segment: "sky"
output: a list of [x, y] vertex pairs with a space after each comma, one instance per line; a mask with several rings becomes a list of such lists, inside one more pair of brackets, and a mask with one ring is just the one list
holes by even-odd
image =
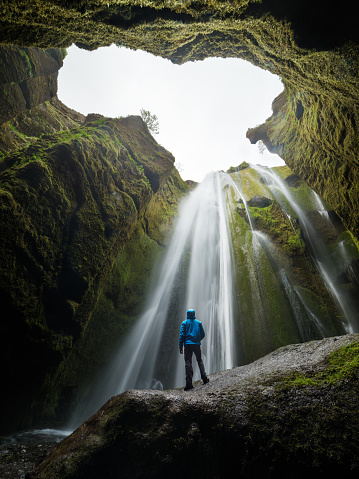
[[68, 54], [59, 72], [58, 98], [69, 107], [83, 114], [98, 113], [113, 118], [139, 114], [142, 108], [158, 116], [160, 134], [154, 135], [158, 143], [172, 153], [182, 178], [199, 182], [211, 171], [226, 170], [243, 162], [268, 166], [284, 165], [282, 158], [267, 151], [261, 154], [257, 145], [251, 145], [246, 136], [247, 129], [263, 123], [271, 114], [271, 103], [283, 89], [280, 78], [241, 59], [208, 58], [203, 61], [189, 62], [183, 65], [174, 65], [170, 61], [139, 50], [135, 51], [113, 45], [93, 51], [82, 50], [73, 45], [67, 49]]

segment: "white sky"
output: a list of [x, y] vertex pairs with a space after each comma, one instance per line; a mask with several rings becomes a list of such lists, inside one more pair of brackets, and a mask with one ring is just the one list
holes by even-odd
[[142, 51], [134, 51], [112, 45], [91, 52], [71, 46], [60, 70], [58, 96], [63, 103], [85, 115], [89, 113], [99, 113], [111, 117], [140, 115], [141, 107], [158, 116], [160, 133], [154, 136], [159, 143], [173, 154], [183, 179], [201, 181], [209, 171], [226, 170], [231, 166], [237, 166], [243, 161], [269, 166], [284, 165], [283, 159], [266, 151], [261, 155], [257, 145], [251, 145], [246, 136], [247, 129], [264, 122], [271, 114], [271, 103], [284, 88], [278, 77], [243, 60], [213, 58], [181, 65], [174, 65], [169, 61]]

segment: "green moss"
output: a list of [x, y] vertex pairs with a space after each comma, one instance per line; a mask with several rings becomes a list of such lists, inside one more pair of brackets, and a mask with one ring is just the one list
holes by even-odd
[[[52, 421], [63, 417], [66, 407], [76, 402], [79, 393], [91, 376], [100, 370], [131, 324], [139, 314], [146, 289], [166, 236], [169, 232], [178, 201], [187, 188], [173, 167], [172, 155], [141, 134], [142, 120], [133, 117], [119, 120], [104, 119], [50, 135], [46, 133], [26, 148], [7, 154], [0, 177], [2, 246], [4, 254], [0, 257], [1, 289], [8, 301], [21, 331], [28, 327], [24, 349], [36, 361], [32, 343], [39, 341], [48, 352], [42, 368], [35, 368], [36, 374], [24, 376], [20, 362], [12, 361], [12, 369], [26, 386], [33, 405], [31, 413], [19, 411], [16, 418], [29, 425], [34, 416]], [[132, 254], [122, 249], [138, 226], [143, 232], [133, 244]], [[157, 199], [143, 172], [150, 173], [152, 168], [157, 176]], [[2, 348], [5, 356], [12, 347], [10, 343]], [[159, 205], [168, 203], [164, 212], [160, 212]], [[126, 148], [129, 138], [131, 142], [131, 152]], [[16, 335], [9, 335], [15, 341]]]
[[315, 373], [294, 373], [288, 377], [285, 378], [276, 386], [281, 389], [304, 387], [320, 387], [324, 385], [329, 385], [338, 386], [338, 384], [346, 380], [355, 380], [359, 374], [359, 343], [355, 342], [334, 352], [329, 356], [327, 361], [323, 366], [323, 370]]
[[[234, 260], [233, 266], [236, 313], [240, 333], [236, 338], [242, 362], [249, 362], [282, 345], [304, 341], [315, 338], [321, 338], [324, 330], [328, 336], [343, 334], [341, 314], [328, 293], [309, 253], [294, 211], [290, 210], [292, 216], [288, 216], [288, 202], [281, 198], [279, 204], [258, 172], [252, 168], [247, 168], [232, 174], [233, 182], [238, 185], [244, 197], [248, 201], [247, 206], [253, 228], [261, 234], [252, 234], [245, 206], [233, 187], [227, 188], [227, 207], [230, 216], [229, 221]], [[279, 174], [285, 180], [289, 178], [287, 185], [291, 195], [301, 201], [303, 210], [309, 215], [313, 214], [312, 191], [286, 167], [281, 167]], [[319, 235], [327, 241], [334, 258], [339, 244], [345, 237], [339, 224], [336, 229], [330, 227], [317, 211], [311, 220]], [[249, 202], [256, 194], [269, 199], [272, 203], [261, 208], [248, 206]], [[355, 248], [353, 243], [348, 244], [348, 252]]]
[[230, 167], [227, 171], [228, 174], [234, 173], [240, 171], [244, 169], [249, 168], [249, 164], [246, 162], [242, 162], [239, 166], [235, 167]]
[[22, 54], [26, 61], [29, 71], [30, 77], [32, 77], [34, 76], [33, 67], [30, 59], [25, 49], [21, 48], [19, 48], [21, 54]]
[[[74, 43], [91, 50], [114, 43], [134, 49], [142, 49], [169, 59], [176, 63], [199, 60], [212, 56], [241, 58], [280, 76], [286, 89], [274, 103], [275, 114], [253, 133], [253, 141], [263, 140], [272, 151], [277, 153], [334, 208], [354, 235], [358, 237], [359, 219], [359, 206], [357, 156], [359, 145], [357, 132], [358, 116], [358, 77], [357, 73], [358, 47], [351, 39], [357, 39], [356, 27], [339, 12], [331, 9], [310, 13], [311, 22], [320, 24], [322, 28], [307, 28], [299, 1], [283, 8], [278, 2], [216, 0], [179, 2], [170, 0], [159, 2], [139, 0], [135, 2], [120, 1], [96, 2], [62, 2], [55, 5], [53, 1], [33, 2], [25, 6], [23, 0], [6, 3], [3, 13], [2, 42], [10, 44], [65, 47]], [[26, 10], [26, 17], [18, 13]], [[148, 178], [152, 186], [154, 178]]]

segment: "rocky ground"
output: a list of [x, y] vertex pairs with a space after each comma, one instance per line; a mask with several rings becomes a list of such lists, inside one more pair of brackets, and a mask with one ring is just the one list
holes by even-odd
[[193, 390], [186, 392], [181, 388], [169, 391], [131, 390], [110, 399], [103, 407], [53, 450], [32, 476], [37, 479], [75, 479], [79, 477], [116, 479], [182, 477], [185, 465], [191, 466], [186, 471], [186, 477], [229, 478], [235, 469], [244, 478], [262, 477], [267, 478], [301, 477], [309, 471], [324, 479], [331, 472], [345, 473], [345, 477], [357, 477], [359, 460], [358, 419], [358, 335], [346, 335], [281, 348], [249, 365], [211, 375], [209, 384], [196, 383]]
[[27, 479], [36, 466], [43, 460], [50, 449], [56, 445], [56, 441], [52, 443], [28, 444], [9, 444], [4, 446], [0, 451], [0, 477], [4, 479]]
[[25, 479], [29, 478], [34, 470], [44, 459], [48, 452], [54, 448], [62, 438], [64, 434], [58, 435], [53, 430], [45, 430], [41, 431], [30, 431], [13, 435], [8, 437], [1, 438], [0, 447], [0, 479]]

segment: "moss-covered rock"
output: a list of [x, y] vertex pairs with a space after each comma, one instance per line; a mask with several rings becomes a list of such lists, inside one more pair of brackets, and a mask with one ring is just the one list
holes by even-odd
[[[327, 91], [306, 91], [299, 96], [303, 111], [298, 119], [297, 113], [298, 103], [298, 95], [292, 87], [287, 86], [285, 90], [273, 103], [273, 114], [264, 125], [248, 131], [247, 135], [252, 143], [262, 140], [270, 151], [277, 153], [285, 160], [286, 164], [326, 200], [340, 217], [348, 229], [358, 236], [358, 214], [351, 214], [358, 209], [358, 172], [355, 164], [358, 147], [358, 137], [356, 129], [358, 113], [357, 108], [358, 102], [357, 89], [353, 84], [357, 78], [357, 73], [349, 69], [350, 56], [344, 55], [342, 60], [337, 60], [337, 69], [341, 63], [344, 69], [333, 86], [328, 86]], [[342, 83], [343, 88], [339, 88], [338, 82]], [[347, 88], [343, 87], [347, 79]]]
[[110, 399], [102, 408], [52, 451], [34, 474], [35, 479], [74, 479], [79, 477], [96, 478], [102, 476], [110, 478], [127, 478], [182, 477], [184, 467], [187, 477], [222, 478], [232, 476], [234, 470], [242, 477], [301, 477], [307, 472], [323, 478], [334, 472], [353, 478], [358, 472], [358, 370], [358, 335], [338, 337], [282, 348], [249, 365], [211, 375], [209, 385], [195, 384], [195, 389], [189, 392], [181, 390], [160, 391], [129, 391]]
[[[2, 352], [5, 372], [4, 383], [9, 385], [9, 394], [3, 398], [5, 408], [9, 408], [15, 397], [19, 398], [18, 414], [8, 422], [22, 424], [24, 407], [29, 424], [37, 416], [52, 417], [61, 393], [56, 386], [57, 368], [67, 357], [86, 330], [100, 294], [121, 250], [137, 228], [138, 222], [142, 221], [148, 234], [153, 229], [156, 233], [152, 243], [165, 242], [165, 236], [179, 198], [187, 188], [174, 168], [172, 155], [154, 141], [141, 117], [114, 120], [103, 118], [85, 124], [81, 127], [45, 135], [28, 146], [5, 156], [0, 164], [1, 204], [0, 224], [2, 243], [0, 286], [2, 303], [9, 312], [9, 320], [1, 323]], [[51, 384], [52, 401], [45, 409], [39, 396], [44, 397]], [[80, 364], [72, 365], [73, 369], [85, 370], [85, 359], [91, 351], [90, 345]], [[167, 210], [156, 211], [157, 201], [163, 205], [168, 201]], [[153, 251], [149, 251], [148, 263], [157, 258]], [[83, 378], [71, 371], [71, 379], [75, 374], [78, 385]], [[19, 348], [22, 352], [14, 360], [13, 351]], [[27, 392], [25, 400], [18, 394], [25, 388]], [[17, 377], [17, 385], [10, 387], [13, 377]], [[28, 410], [28, 401], [32, 402], [32, 414]], [[165, 217], [168, 226], [161, 230]], [[141, 285], [147, 282], [144, 275]], [[127, 315], [132, 305], [127, 305]], [[112, 334], [118, 333], [114, 327]]]
[[[330, 209], [329, 205], [320, 202], [308, 185], [285, 166], [271, 169], [258, 167], [237, 168], [231, 175], [233, 182], [226, 190], [232, 246], [237, 336], [236, 341], [240, 364], [252, 361], [283, 345], [340, 334], [358, 328], [358, 295], [357, 282], [350, 272], [359, 256], [359, 251], [343, 225]], [[323, 281], [323, 274], [318, 267], [318, 261], [324, 262], [336, 288], [337, 300], [330, 290], [328, 282]], [[343, 237], [348, 237], [350, 255], [352, 259], [348, 262], [343, 243]], [[344, 314], [341, 303], [351, 304], [350, 317]], [[314, 236], [320, 250], [321, 257], [312, 249]], [[283, 191], [277, 186], [271, 188], [276, 178], [282, 182]], [[299, 216], [299, 207], [302, 212]]]
[[[96, 1], [84, 2], [48, 0], [41, 2], [18, 0], [3, 5], [0, 35], [0, 42], [24, 46], [51, 47], [69, 46], [73, 43], [90, 50], [113, 43], [150, 52], [168, 58], [177, 63], [202, 59], [212, 56], [242, 58], [281, 77], [286, 91], [275, 100], [273, 117], [260, 127], [249, 131], [248, 136], [252, 142], [263, 140], [269, 149], [278, 153], [295, 172], [328, 201], [354, 235], [359, 237], [359, 207], [357, 158], [358, 154], [358, 30], [353, 17], [345, 8], [328, 8], [323, 0], [308, 2], [293, 1], [288, 4], [277, 0], [195, 1], [178, 2], [173, 0], [153, 1]], [[20, 92], [14, 90], [10, 96], [15, 99]]]
[[72, 348], [71, 354], [66, 357], [59, 366], [56, 375], [49, 375], [46, 380], [39, 399], [41, 421], [45, 424], [51, 423], [62, 424], [70, 419], [76, 423], [78, 415], [83, 420], [83, 405], [88, 399], [88, 394], [94, 394], [94, 388], [99, 378], [106, 374], [108, 366], [132, 325], [143, 311], [156, 270], [157, 265], [166, 249], [166, 245], [171, 235], [173, 222], [180, 198], [187, 190], [186, 184], [180, 178], [178, 173], [175, 169], [169, 179], [150, 200], [142, 219], [117, 256], [113, 266], [99, 291], [99, 295], [88, 325]]
[[49, 100], [42, 103], [36, 107], [24, 111], [0, 126], [0, 157], [24, 147], [28, 146], [39, 138], [46, 134], [51, 134], [56, 132], [81, 126], [86, 119], [83, 115], [67, 107], [55, 96]]
[[8, 121], [24, 111], [33, 108], [55, 96], [57, 92], [57, 82], [58, 70], [62, 66], [64, 51], [59, 49], [53, 48], [45, 50], [38, 48], [29, 48], [1, 45], [0, 50], [0, 100], [1, 104], [0, 115], [0, 125]]

